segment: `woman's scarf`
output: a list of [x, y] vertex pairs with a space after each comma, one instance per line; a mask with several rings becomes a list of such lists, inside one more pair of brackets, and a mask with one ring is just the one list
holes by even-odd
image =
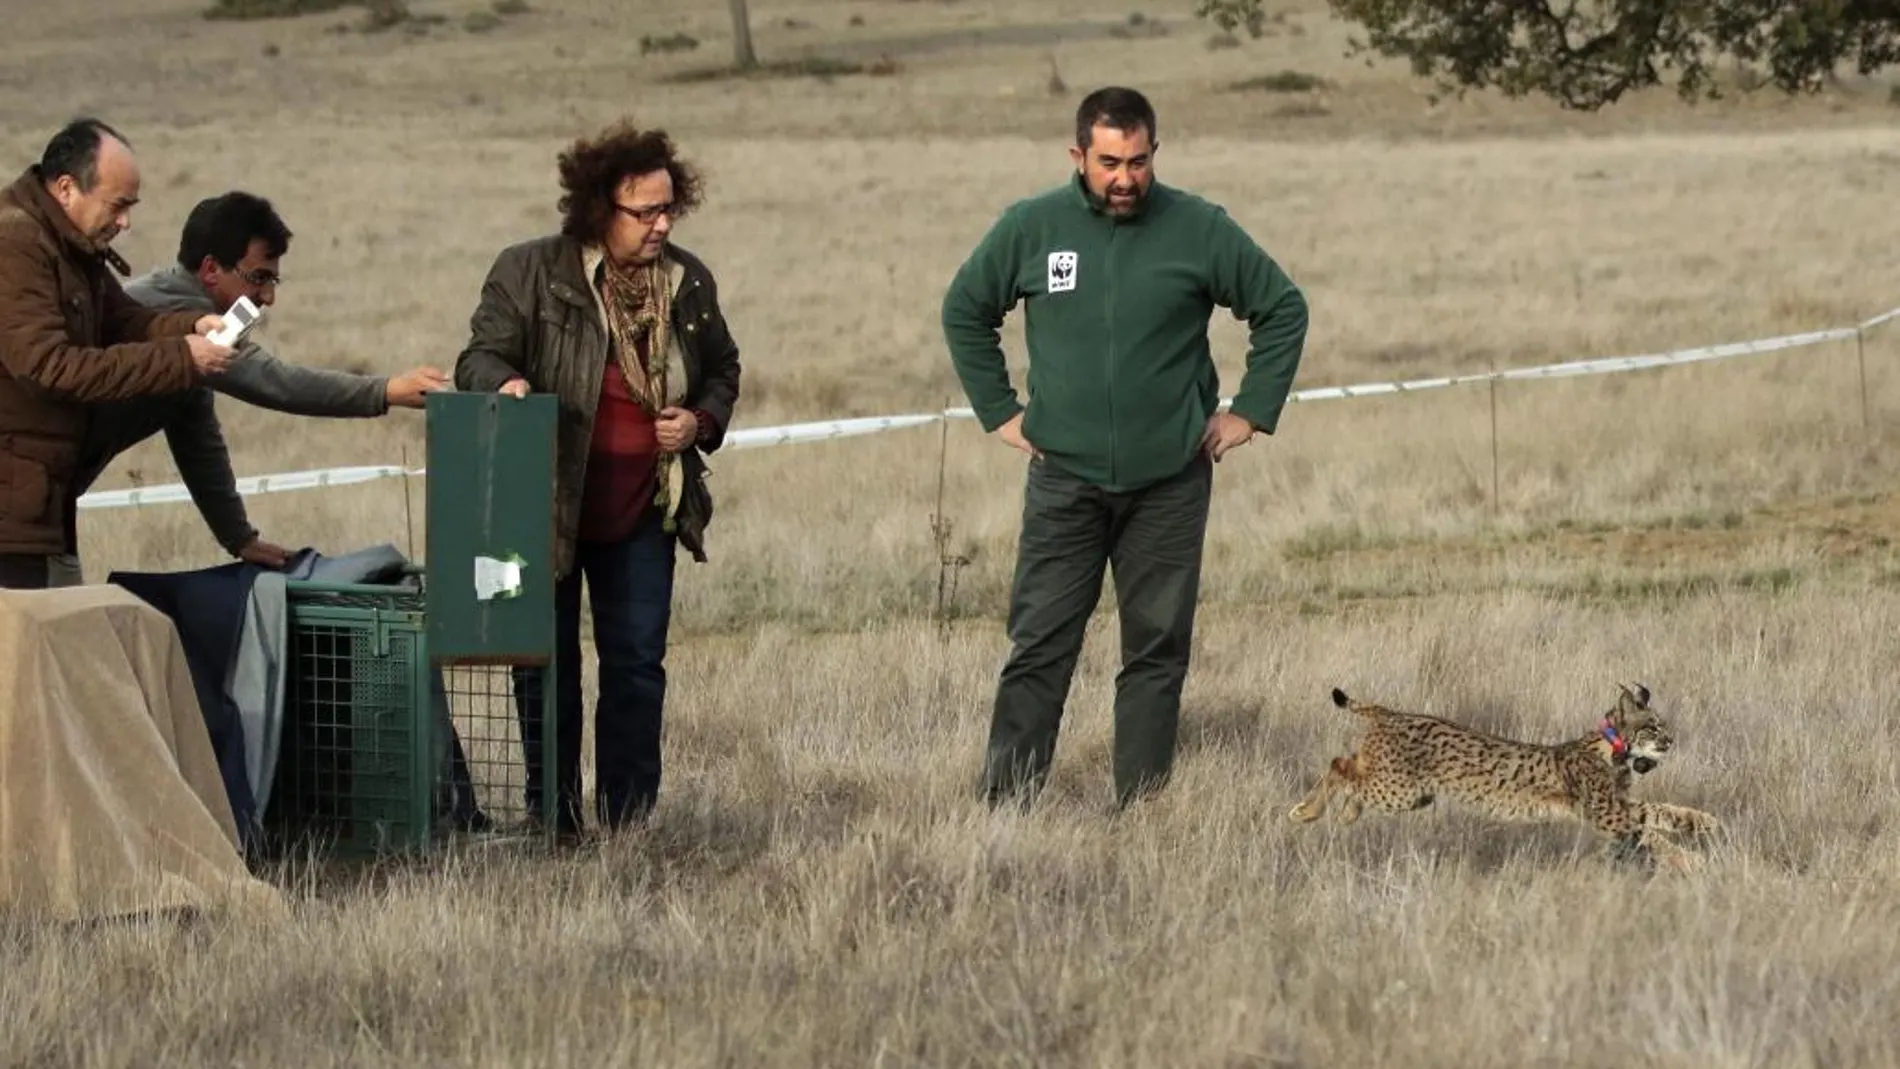
[[[605, 302], [620, 367], [631, 394], [650, 418], [656, 418], [672, 397], [669, 388], [671, 298], [663, 259], [657, 258], [651, 263], [622, 268], [609, 257], [603, 265]], [[656, 503], [661, 507], [665, 531], [673, 531], [675, 475], [678, 454], [662, 451], [656, 459]], [[639, 344], [644, 339], [647, 356], [645, 367], [641, 367]]]

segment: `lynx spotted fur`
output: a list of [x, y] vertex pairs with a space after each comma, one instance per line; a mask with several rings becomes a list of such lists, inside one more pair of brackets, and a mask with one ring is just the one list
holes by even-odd
[[1517, 821], [1578, 820], [1595, 831], [1618, 856], [1637, 856], [1686, 870], [1694, 860], [1672, 836], [1712, 834], [1720, 825], [1711, 814], [1686, 807], [1634, 800], [1629, 795], [1633, 775], [1650, 772], [1671, 750], [1674, 736], [1665, 720], [1650, 708], [1650, 692], [1640, 684], [1622, 687], [1616, 704], [1590, 733], [1558, 744], [1536, 744], [1486, 734], [1438, 717], [1404, 712], [1352, 699], [1337, 688], [1332, 693], [1334, 704], [1355, 714], [1364, 726], [1355, 752], [1333, 759], [1324, 776], [1288, 815], [1296, 822], [1316, 821], [1337, 794], [1340, 824], [1356, 821], [1364, 805], [1392, 813], [1421, 809], [1441, 797], [1455, 798], [1498, 818]]

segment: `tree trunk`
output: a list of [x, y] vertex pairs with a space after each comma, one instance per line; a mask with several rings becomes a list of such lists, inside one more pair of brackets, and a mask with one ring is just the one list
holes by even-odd
[[738, 69], [745, 70], [757, 66], [751, 38], [749, 23], [748, 0], [728, 0], [733, 24], [734, 46], [734, 64]]

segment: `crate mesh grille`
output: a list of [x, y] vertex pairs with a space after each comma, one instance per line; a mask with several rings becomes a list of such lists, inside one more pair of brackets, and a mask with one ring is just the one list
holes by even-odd
[[[300, 595], [292, 589], [281, 753], [266, 820], [272, 841], [283, 846], [313, 841], [338, 854], [352, 856], [427, 847], [453, 835], [525, 832], [531, 827], [526, 795], [526, 765], [520, 727], [522, 709], [507, 665], [428, 667], [421, 597], [409, 592]], [[538, 714], [538, 700], [526, 709]]]
[[526, 804], [526, 771], [520, 714], [511, 683], [511, 670], [505, 665], [457, 666], [441, 669], [452, 719], [461, 743], [476, 803], [491, 822], [504, 826], [520, 824], [528, 819]]

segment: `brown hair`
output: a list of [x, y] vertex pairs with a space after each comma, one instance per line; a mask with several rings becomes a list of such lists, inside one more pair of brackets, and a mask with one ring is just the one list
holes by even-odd
[[671, 177], [674, 189], [675, 221], [699, 205], [704, 185], [697, 169], [677, 155], [674, 145], [664, 130], [641, 130], [624, 119], [592, 139], [578, 138], [557, 159], [563, 194], [557, 206], [563, 217], [560, 232], [583, 242], [599, 242], [607, 232], [615, 210], [615, 192], [622, 181], [628, 177], [665, 169]]

